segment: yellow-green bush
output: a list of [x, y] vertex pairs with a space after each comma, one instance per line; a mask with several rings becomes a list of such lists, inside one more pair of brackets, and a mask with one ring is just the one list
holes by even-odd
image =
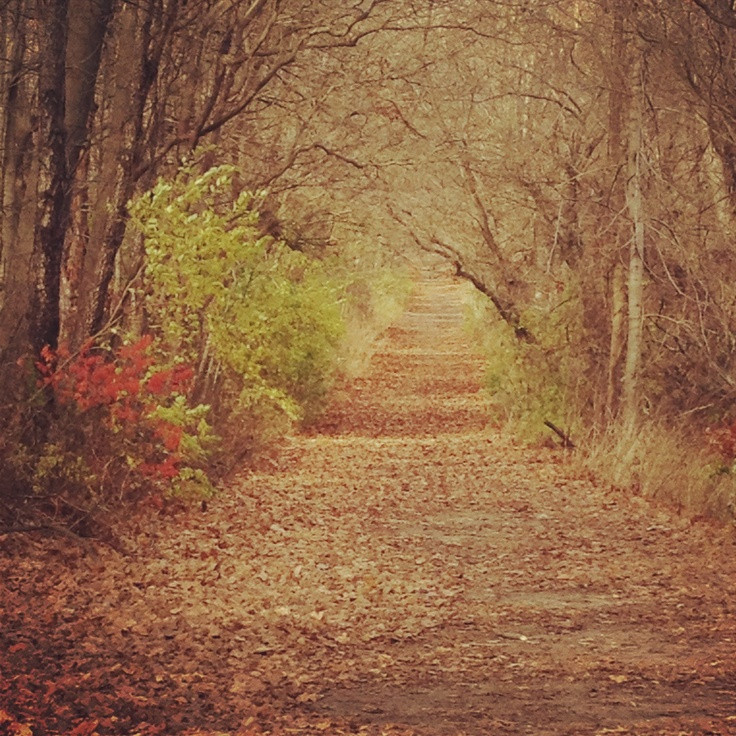
[[131, 206], [133, 221], [143, 235], [147, 261], [144, 292], [148, 326], [157, 339], [156, 345], [163, 363], [180, 360], [197, 367], [191, 401], [210, 405], [215, 426], [233, 442], [255, 445], [270, 434], [318, 412], [334, 374], [336, 351], [343, 329], [340, 284], [330, 276], [323, 263], [261, 233], [258, 223], [259, 195], [247, 191], [232, 196], [236, 170], [233, 166], [219, 166], [199, 175], [185, 167], [173, 180], [160, 182]]
[[0, 443], [0, 461], [7, 466], [15, 509], [7, 518], [11, 521], [36, 512], [65, 521], [78, 530], [106, 509], [150, 497], [206, 495], [213, 491], [210, 478], [216, 465], [231, 466], [249, 452], [270, 443], [298, 422], [312, 420], [321, 410], [336, 374], [344, 368], [346, 320], [384, 326], [395, 308], [397, 275], [382, 267], [351, 264], [352, 253], [324, 260], [296, 251], [262, 232], [259, 222], [260, 193], [234, 192], [237, 171], [222, 165], [203, 173], [185, 167], [171, 180], [162, 180], [130, 205], [132, 232], [138, 234], [143, 247], [144, 272], [131, 291], [140, 314], [73, 351], [62, 345], [28, 361], [28, 380], [39, 386]]

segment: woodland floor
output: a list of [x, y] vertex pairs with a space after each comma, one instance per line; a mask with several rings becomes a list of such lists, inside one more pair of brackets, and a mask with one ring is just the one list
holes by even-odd
[[133, 555], [122, 555], [102, 545], [92, 555], [68, 541], [0, 536], [0, 734], [141, 734], [610, 734], [736, 734], [736, 559], [734, 544], [716, 527], [687, 521], [640, 498], [603, 487], [579, 471], [564, 450], [523, 448], [487, 425], [480, 356], [473, 355], [463, 328], [463, 286], [446, 276], [420, 280], [406, 314], [384, 337], [367, 375], [342, 392], [329, 416], [312, 432], [292, 439], [280, 454], [256, 471], [243, 471], [210, 506], [139, 522]]

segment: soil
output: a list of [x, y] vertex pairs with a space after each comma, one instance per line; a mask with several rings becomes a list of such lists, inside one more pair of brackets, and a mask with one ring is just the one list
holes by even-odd
[[92, 555], [66, 540], [0, 537], [0, 734], [288, 734], [736, 734], [736, 554], [728, 531], [704, 521], [694, 523], [633, 494], [605, 486], [580, 469], [570, 450], [525, 447], [489, 424], [488, 399], [482, 388], [483, 359], [473, 351], [464, 327], [466, 286], [445, 275], [430, 272], [419, 280], [405, 315], [383, 336], [366, 376], [344, 387], [319, 425], [292, 439], [258, 469], [244, 469], [207, 508], [133, 519], [129, 555], [102, 546]]

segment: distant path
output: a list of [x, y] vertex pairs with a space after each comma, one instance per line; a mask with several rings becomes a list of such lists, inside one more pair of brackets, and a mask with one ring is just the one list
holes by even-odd
[[206, 509], [144, 521], [131, 559], [103, 550], [97, 559], [69, 559], [69, 549], [27, 550], [0, 569], [0, 734], [4, 707], [20, 720], [55, 723], [46, 733], [115, 734], [185, 734], [192, 736], [275, 734], [533, 734], [736, 734], [736, 549], [714, 528], [688, 522], [622, 492], [611, 492], [576, 474], [563, 451], [523, 449], [487, 426], [482, 359], [473, 353], [463, 327], [466, 286], [445, 275], [428, 273], [418, 284], [405, 316], [385, 335], [366, 376], [344, 390], [318, 428], [297, 438], [256, 472], [245, 471]]

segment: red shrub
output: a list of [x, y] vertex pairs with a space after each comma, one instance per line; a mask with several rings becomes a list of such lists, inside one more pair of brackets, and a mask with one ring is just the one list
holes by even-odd
[[187, 393], [193, 374], [191, 368], [180, 365], [150, 373], [155, 361], [150, 354], [152, 336], [145, 336], [136, 342], [111, 351], [99, 349], [88, 343], [77, 353], [72, 356], [64, 346], [55, 351], [44, 347], [37, 365], [40, 375], [40, 387], [51, 387], [58, 406], [66, 409], [77, 429], [85, 430], [93, 447], [79, 447], [80, 455], [85, 453], [108, 468], [111, 457], [128, 473], [132, 472], [149, 481], [168, 481], [178, 476], [181, 459], [179, 450], [184, 431], [182, 427], [155, 415], [156, 409], [166, 404], [175, 394]]

